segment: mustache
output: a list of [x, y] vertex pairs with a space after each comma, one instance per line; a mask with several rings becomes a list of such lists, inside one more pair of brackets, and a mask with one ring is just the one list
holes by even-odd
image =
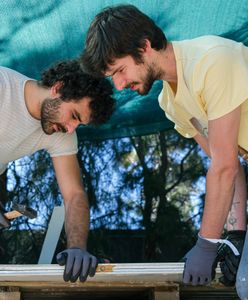
[[134, 85], [139, 84], [138, 82], [132, 82], [128, 84], [124, 87], [126, 88], [130, 88]]
[[52, 124], [51, 127], [53, 124], [57, 126], [55, 127], [57, 127], [59, 132], [61, 132], [66, 133], [67, 131], [66, 127], [62, 124], [58, 123], [50, 123]]
[[60, 125], [58, 125], [58, 128], [62, 131], [60, 132], [66, 133], [67, 131], [67, 130], [64, 126]]

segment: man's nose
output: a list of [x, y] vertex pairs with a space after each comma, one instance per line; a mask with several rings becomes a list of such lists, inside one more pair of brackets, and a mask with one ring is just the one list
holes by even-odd
[[126, 80], [125, 80], [121, 77], [113, 76], [112, 79], [115, 86], [117, 90], [123, 90], [126, 86]]
[[67, 132], [69, 133], [73, 133], [76, 129], [80, 123], [78, 120], [74, 120], [70, 122], [66, 125]]

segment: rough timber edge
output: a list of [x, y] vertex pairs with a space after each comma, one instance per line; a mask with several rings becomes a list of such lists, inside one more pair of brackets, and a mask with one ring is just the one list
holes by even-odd
[[[165, 283], [181, 283], [183, 270], [183, 263], [127, 263], [125, 264], [100, 264], [94, 277], [88, 279], [84, 284], [89, 285], [99, 283], [99, 284], [126, 283], [136, 285], [149, 285], [158, 286], [165, 285]], [[0, 265], [0, 286], [4, 286], [8, 281], [8, 286], [16, 282], [20, 283], [31, 282], [29, 283], [54, 282], [63, 283], [63, 272], [64, 268], [55, 264], [44, 265], [41, 264], [37, 265]], [[217, 269], [217, 277], [220, 277], [219, 269]]]

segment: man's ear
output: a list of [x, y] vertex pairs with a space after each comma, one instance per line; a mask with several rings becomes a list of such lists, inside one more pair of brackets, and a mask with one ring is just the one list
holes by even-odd
[[145, 45], [143, 49], [144, 54], [150, 54], [152, 50], [151, 43], [148, 39], [145, 39]]
[[61, 81], [57, 81], [56, 84], [55, 82], [51, 88], [51, 95], [53, 98], [57, 98], [60, 97], [60, 92], [59, 92], [63, 84], [63, 82]]

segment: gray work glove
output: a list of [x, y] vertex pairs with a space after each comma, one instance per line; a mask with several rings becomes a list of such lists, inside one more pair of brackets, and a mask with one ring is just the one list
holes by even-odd
[[86, 251], [79, 248], [70, 248], [68, 249], [63, 251], [59, 253], [58, 253], [56, 258], [59, 265], [63, 266], [65, 265], [64, 273], [63, 277], [65, 282], [69, 281], [74, 282], [79, 278], [81, 282], [87, 281], [86, 280], [88, 275], [92, 278], [95, 274], [97, 266], [97, 258]]
[[218, 243], [213, 243], [199, 236], [195, 246], [186, 254], [185, 258], [186, 260], [184, 268], [183, 277], [183, 281], [185, 284], [200, 285], [205, 285], [209, 283], [214, 278], [216, 265], [215, 260], [217, 253]]

